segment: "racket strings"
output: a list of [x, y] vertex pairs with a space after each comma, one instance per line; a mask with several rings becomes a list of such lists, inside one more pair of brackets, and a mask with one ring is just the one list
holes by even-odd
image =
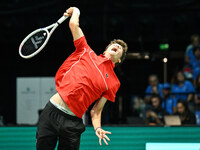
[[34, 34], [30, 37], [27, 40], [22, 47], [21, 51], [22, 55], [27, 56], [33, 54], [35, 52], [43, 45], [47, 38], [47, 32], [43, 30], [41, 31], [40, 31]]

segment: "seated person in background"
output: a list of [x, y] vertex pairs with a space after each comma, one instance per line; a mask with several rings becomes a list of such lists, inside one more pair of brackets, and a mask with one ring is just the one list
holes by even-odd
[[162, 84], [159, 84], [159, 81], [157, 75], [153, 75], [155, 74], [149, 76], [149, 85], [146, 89], [145, 93], [145, 97], [144, 100], [145, 98], [145, 103], [148, 104], [150, 103], [150, 95], [153, 94], [157, 94], [161, 96], [162, 98]]
[[200, 38], [198, 34], [195, 34], [191, 36], [191, 44], [187, 47], [185, 57], [185, 61], [188, 65], [193, 58], [194, 60], [194, 53], [193, 52], [194, 48], [199, 47], [200, 45]]
[[200, 75], [198, 75], [195, 81], [195, 85], [196, 91], [194, 98], [195, 108], [195, 110], [200, 110]]
[[197, 48], [193, 48], [195, 49], [193, 50], [195, 58], [190, 60], [190, 66], [192, 67], [193, 75], [193, 80], [195, 80], [200, 73], [200, 48], [199, 47], [195, 47]]
[[175, 113], [176, 113], [177, 99], [174, 97], [170, 95], [170, 92], [171, 88], [169, 83], [165, 83], [164, 82], [162, 91], [163, 93], [163, 98], [162, 107], [165, 111], [171, 115]]
[[188, 102], [191, 102], [193, 97], [193, 94], [192, 93], [196, 92], [195, 91], [194, 87], [192, 83], [190, 81], [186, 80], [185, 79], [184, 73], [182, 71], [178, 71], [176, 74], [174, 84], [173, 83], [171, 91], [172, 93], [175, 97], [175, 98], [179, 100], [179, 99], [184, 100]]
[[179, 115], [181, 120], [181, 124], [184, 125], [195, 125], [196, 123], [196, 119], [195, 114], [191, 112], [188, 108], [187, 102], [182, 100], [180, 100], [179, 102], [178, 100], [177, 107], [177, 115]]
[[168, 115], [167, 114], [164, 109], [163, 109], [161, 105], [162, 103], [161, 97], [158, 95], [152, 95], [150, 98], [152, 106], [152, 109], [148, 110], [146, 113], [146, 124], [151, 125], [163, 125], [164, 123], [164, 115]]

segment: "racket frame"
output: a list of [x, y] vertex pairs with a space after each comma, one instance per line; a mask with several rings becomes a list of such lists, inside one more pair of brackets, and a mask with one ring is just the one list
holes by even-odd
[[[19, 47], [19, 55], [23, 58], [28, 59], [33, 57], [39, 53], [46, 45], [48, 41], [52, 34], [58, 26], [68, 18], [68, 16], [62, 16], [57, 22], [50, 25], [46, 27], [38, 29], [32, 32], [27, 36], [26, 37], [21, 43]], [[40, 48], [33, 53], [29, 55], [26, 56], [22, 54], [21, 49], [22, 51], [22, 47], [27, 40], [32, 36], [38, 32], [42, 32], [40, 31], [45, 31], [47, 33], [47, 37], [45, 41]], [[51, 29], [50, 32], [47, 30]]]

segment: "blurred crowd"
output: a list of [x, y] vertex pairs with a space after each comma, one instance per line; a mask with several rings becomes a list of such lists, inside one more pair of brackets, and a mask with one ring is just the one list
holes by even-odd
[[[191, 36], [191, 44], [186, 48], [185, 57], [185, 63], [181, 70], [177, 71], [172, 79], [171, 83], [159, 83], [158, 75], [154, 74], [150, 75], [148, 80], [149, 84], [147, 88], [146, 88], [144, 100], [143, 102], [137, 100], [137, 98], [134, 99], [134, 109], [139, 110], [139, 116], [143, 118], [146, 124], [151, 125], [165, 125], [167, 121], [167, 117], [172, 116], [177, 116], [180, 120], [180, 125], [191, 125], [200, 124], [200, 39], [199, 35], [195, 34]], [[178, 121], [171, 118], [172, 123]]]

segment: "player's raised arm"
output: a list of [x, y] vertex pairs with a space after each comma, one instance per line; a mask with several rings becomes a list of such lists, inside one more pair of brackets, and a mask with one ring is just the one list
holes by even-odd
[[63, 16], [71, 16], [69, 23], [69, 26], [72, 33], [73, 39], [74, 41], [78, 39], [83, 36], [84, 36], [84, 35], [80, 27], [79, 26], [79, 22], [80, 10], [78, 8], [74, 7], [71, 7], [65, 11], [67, 12], [63, 14], [65, 15]]
[[91, 115], [92, 123], [95, 130], [95, 132], [97, 136], [99, 139], [99, 144], [102, 145], [101, 141], [103, 138], [103, 140], [107, 146], [108, 144], [106, 140], [110, 141], [110, 140], [106, 134], [111, 134], [111, 132], [105, 131], [101, 128], [101, 114], [104, 106], [107, 100], [107, 99], [103, 97], [99, 99], [93, 107], [90, 113]]

